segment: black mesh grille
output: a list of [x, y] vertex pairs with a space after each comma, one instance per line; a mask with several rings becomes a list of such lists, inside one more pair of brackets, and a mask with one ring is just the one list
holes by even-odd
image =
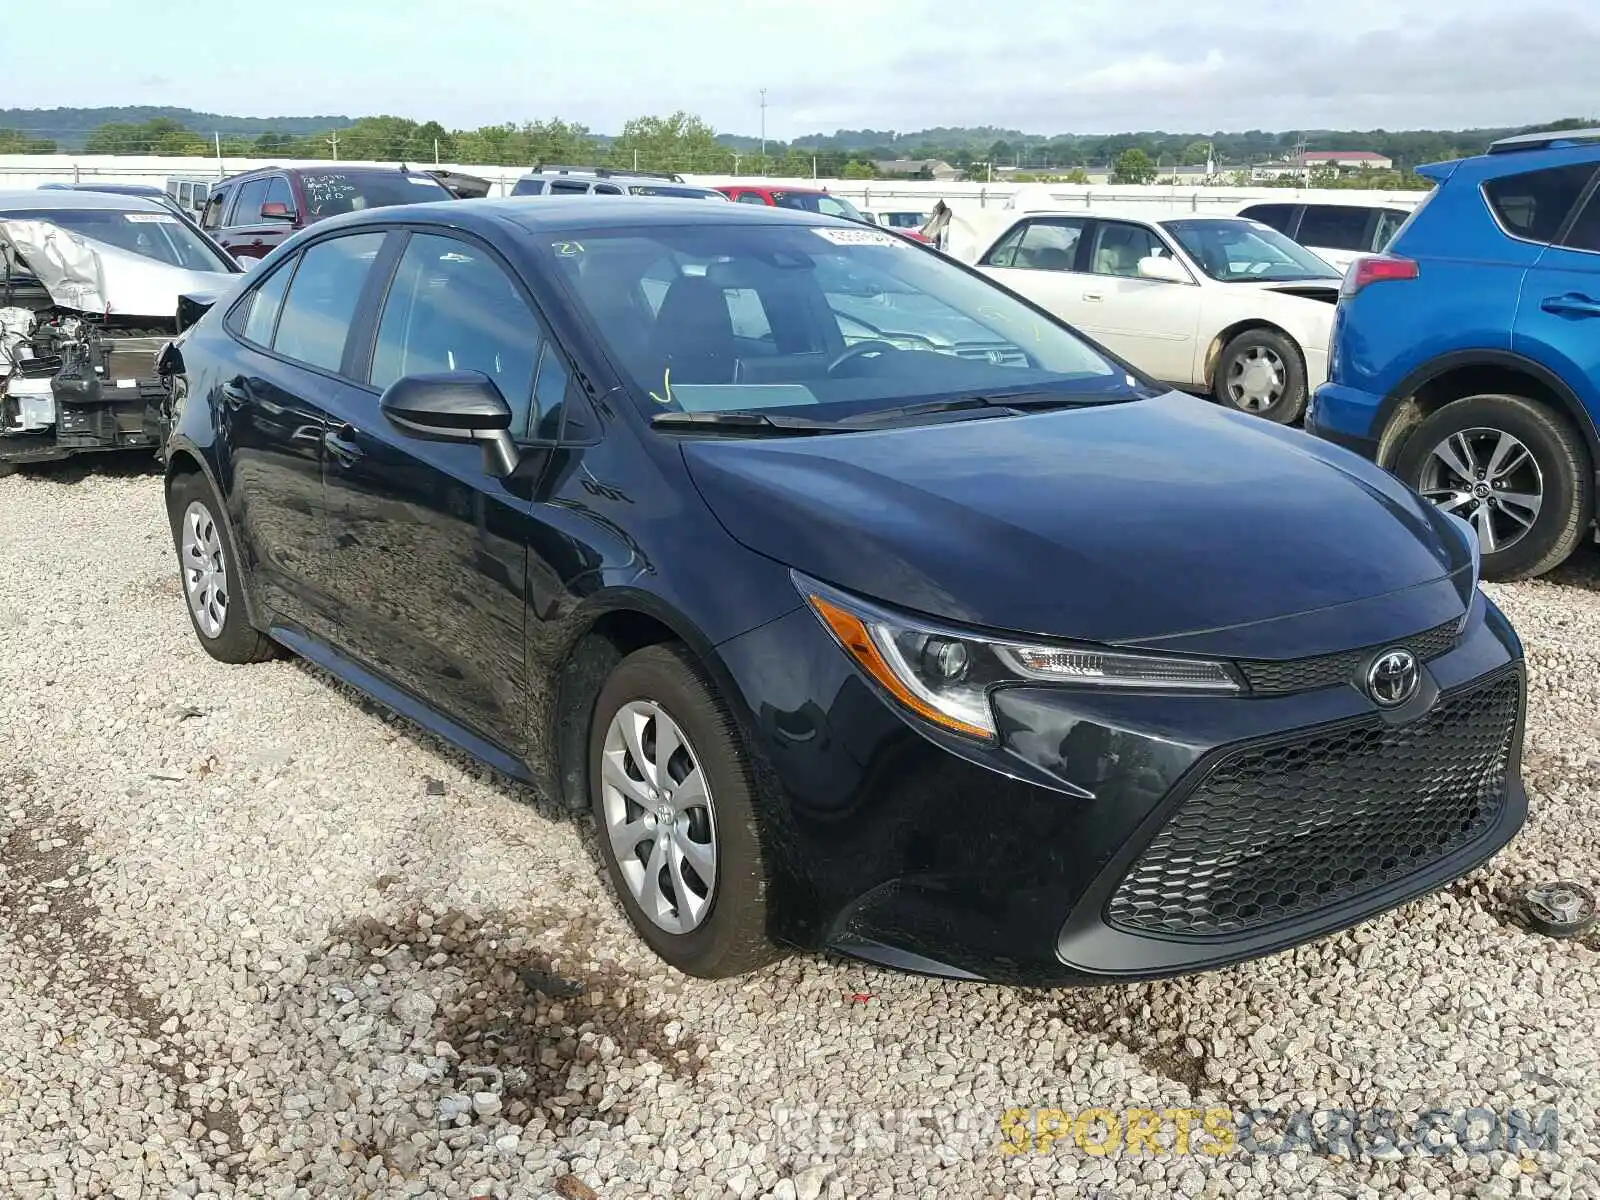
[[1479, 836], [1496, 818], [1505, 800], [1508, 757], [1518, 716], [1520, 679], [1514, 672], [1467, 693], [1445, 698], [1427, 716], [1409, 725], [1391, 728], [1376, 717], [1290, 743], [1242, 750], [1220, 761], [1166, 823], [1120, 883], [1108, 906], [1109, 923], [1132, 931], [1192, 935], [1232, 934], [1300, 915], [1392, 881], [1438, 861]]
[[1438, 657], [1452, 648], [1458, 638], [1458, 622], [1453, 621], [1414, 636], [1379, 646], [1289, 661], [1249, 660], [1239, 662], [1238, 666], [1254, 692], [1261, 694], [1283, 694], [1306, 691], [1352, 681], [1362, 660], [1371, 653], [1390, 645], [1407, 647], [1423, 662]]

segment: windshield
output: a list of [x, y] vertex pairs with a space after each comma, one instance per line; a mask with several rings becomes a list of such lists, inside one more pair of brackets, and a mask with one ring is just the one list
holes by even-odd
[[186, 223], [172, 213], [143, 210], [137, 211], [109, 209], [59, 209], [6, 212], [6, 218], [45, 221], [79, 236], [175, 267], [198, 272], [232, 273], [231, 266]]
[[832, 216], [861, 221], [865, 220], [860, 211], [848, 200], [823, 193], [811, 192], [795, 192], [774, 190], [770, 193], [776, 206], [801, 210], [827, 216]]
[[453, 194], [434, 178], [418, 175], [409, 175], [399, 171], [356, 171], [342, 172], [306, 172], [301, 178], [310, 217], [323, 218], [348, 212], [396, 205], [454, 199]]
[[1225, 220], [1174, 220], [1162, 222], [1163, 227], [1174, 235], [1190, 258], [1213, 279], [1224, 282], [1273, 280], [1338, 279], [1342, 275], [1322, 259], [1267, 225], [1248, 219], [1241, 218]]
[[1146, 386], [1060, 325], [979, 278], [895, 235], [868, 228], [719, 224], [595, 230], [571, 233], [547, 244], [557, 270], [615, 360], [631, 379], [647, 413], [761, 411], [828, 420], [946, 398], [1044, 392], [1087, 403], [1131, 399]]

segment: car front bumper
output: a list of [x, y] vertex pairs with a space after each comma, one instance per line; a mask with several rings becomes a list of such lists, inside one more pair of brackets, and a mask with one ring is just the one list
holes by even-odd
[[1454, 880], [1498, 851], [1520, 830], [1527, 809], [1519, 772], [1525, 695], [1520, 644], [1506, 619], [1481, 595], [1454, 646], [1425, 661], [1418, 699], [1387, 717], [1349, 681], [1281, 695], [1177, 696], [1056, 687], [1017, 687], [995, 693], [1002, 744], [984, 748], [909, 723], [858, 675], [809, 612], [801, 610], [719, 648], [746, 702], [758, 746], [765, 847], [774, 881], [774, 937], [804, 948], [835, 950], [893, 967], [940, 976], [1040, 986], [1102, 983], [1192, 973], [1275, 952], [1347, 927]]

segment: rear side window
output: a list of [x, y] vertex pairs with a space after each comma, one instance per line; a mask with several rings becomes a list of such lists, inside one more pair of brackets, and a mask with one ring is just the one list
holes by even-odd
[[1483, 191], [1494, 213], [1506, 230], [1514, 236], [1535, 242], [1549, 243], [1557, 237], [1562, 225], [1594, 173], [1596, 167], [1591, 163], [1534, 171], [1488, 181], [1483, 186]]
[[549, 185], [549, 191], [553, 194], [572, 194], [587, 193], [591, 186], [586, 182], [580, 181], [552, 180]]
[[1247, 207], [1238, 214], [1243, 217], [1259, 221], [1285, 234], [1290, 233], [1296, 206], [1279, 204], [1264, 204]]
[[1392, 209], [1384, 209], [1379, 211], [1372, 239], [1371, 249], [1375, 252], [1383, 252], [1407, 221], [1410, 215], [1406, 210]]
[[1083, 231], [1084, 220], [1080, 218], [1062, 219], [1026, 220], [1008, 233], [986, 258], [985, 263], [994, 267], [1071, 271], [1075, 264], [1078, 244]]
[[1569, 248], [1594, 252], [1600, 252], [1600, 191], [1590, 196], [1583, 212], [1579, 216], [1561, 244]]
[[245, 297], [229, 316], [228, 325], [236, 333], [258, 346], [271, 346], [279, 312], [295, 266], [292, 261], [284, 264]]
[[1302, 217], [1296, 240], [1306, 247], [1317, 247], [1335, 250], [1362, 251], [1369, 249], [1367, 231], [1372, 209], [1364, 207], [1329, 205], [1308, 205]]
[[299, 362], [334, 372], [341, 367], [346, 340], [371, 266], [385, 237], [382, 232], [336, 237], [306, 248], [291, 284], [278, 321], [273, 350]]

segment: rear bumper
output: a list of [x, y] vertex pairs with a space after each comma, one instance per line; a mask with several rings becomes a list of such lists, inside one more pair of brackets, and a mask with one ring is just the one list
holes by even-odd
[[1372, 461], [1376, 460], [1381, 431], [1377, 426], [1383, 398], [1347, 386], [1328, 382], [1315, 389], [1305, 417], [1305, 430], [1316, 436], [1349, 449]]
[[[1478, 595], [1469, 624], [1454, 647], [1425, 663], [1419, 698], [1383, 725], [1422, 727], [1437, 707], [1498, 679], [1515, 685], [1503, 766], [1480, 818], [1438, 851], [1373, 876], [1371, 886], [1333, 887], [1280, 920], [1194, 934], [1131, 927], [1112, 900], [1134, 868], [1222, 763], [1262, 747], [1313, 746], [1329, 733], [1381, 724], [1375, 705], [1348, 681], [1290, 695], [1227, 697], [1094, 694], [1088, 689], [1018, 687], [995, 694], [1003, 744], [984, 749], [911, 727], [859, 678], [832, 642], [810, 642], [816, 619], [801, 611], [720, 648], [743, 693], [769, 770], [763, 823], [774, 872], [774, 937], [807, 949], [830, 949], [903, 970], [939, 976], [1038, 986], [1082, 985], [1186, 974], [1269, 954], [1343, 929], [1445, 884], [1472, 869], [1510, 841], [1526, 819], [1520, 760], [1524, 704], [1519, 641], [1499, 611]], [[1361, 836], [1411, 805], [1400, 801], [1337, 820], [1322, 820], [1329, 801], [1315, 778], [1290, 764], [1259, 802], [1277, 853], [1294, 856], [1297, 821], [1322, 823], [1323, 845], [1364, 847]], [[1447, 772], [1457, 747], [1446, 738], [1426, 759]], [[1191, 881], [1189, 897], [1205, 907], [1218, 893]], [[1422, 801], [1436, 785], [1425, 780], [1405, 795]], [[1277, 862], [1233, 848], [1223, 858]]]

